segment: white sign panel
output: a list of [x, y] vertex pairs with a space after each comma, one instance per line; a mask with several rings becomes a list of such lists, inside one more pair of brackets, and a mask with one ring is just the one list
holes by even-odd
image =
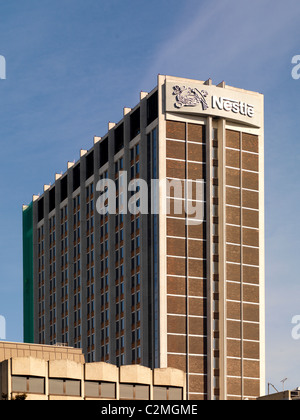
[[262, 119], [263, 96], [258, 94], [248, 94], [237, 90], [204, 85], [196, 82], [188, 85], [177, 85], [173, 82], [166, 82], [166, 112], [178, 112], [188, 114], [198, 114], [225, 118], [229, 120], [235, 120], [254, 127], [262, 127]]

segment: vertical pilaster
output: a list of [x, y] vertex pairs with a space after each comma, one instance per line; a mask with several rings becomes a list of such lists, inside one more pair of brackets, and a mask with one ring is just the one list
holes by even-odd
[[208, 117], [206, 127], [206, 210], [207, 242], [206, 253], [207, 251], [206, 260], [207, 258], [206, 266], [207, 288], [207, 351], [207, 388], [208, 400], [213, 400], [214, 380], [214, 330], [213, 326], [214, 312], [213, 289], [213, 248], [213, 214], [212, 207], [213, 193], [212, 178], [213, 178], [212, 169], [212, 117]]
[[227, 349], [226, 342], [227, 333], [226, 316], [226, 167], [226, 157], [225, 153], [226, 147], [226, 128], [225, 130], [226, 121], [222, 119], [218, 121], [218, 161], [219, 165], [218, 167], [219, 195], [218, 200], [219, 234], [218, 253], [219, 251], [219, 332], [220, 336], [219, 341], [219, 369], [220, 373], [219, 377], [220, 399], [225, 401], [227, 394], [227, 380], [226, 376], [227, 368], [226, 353]]

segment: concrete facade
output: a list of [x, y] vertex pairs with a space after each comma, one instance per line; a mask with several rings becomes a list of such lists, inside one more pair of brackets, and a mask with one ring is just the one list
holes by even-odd
[[28, 400], [94, 400], [98, 399], [107, 400], [151, 400], [155, 399], [170, 400], [175, 400], [185, 399], [185, 373], [173, 368], [152, 370], [138, 365], [117, 367], [104, 362], [94, 363], [85, 363], [81, 350], [68, 348], [61, 348], [54, 346], [27, 345], [14, 343], [0, 343], [0, 400], [6, 396], [10, 399], [22, 394], [26, 394]]

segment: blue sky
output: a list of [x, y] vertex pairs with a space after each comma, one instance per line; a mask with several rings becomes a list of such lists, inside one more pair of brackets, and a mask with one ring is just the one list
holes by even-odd
[[1, 148], [0, 183], [1, 198], [0, 205], [0, 315], [6, 316], [8, 341], [22, 341], [22, 205], [30, 202], [33, 194], [42, 193], [43, 185], [54, 182], [54, 174], [66, 171], [67, 162], [79, 159], [79, 149], [92, 147], [92, 137], [105, 135], [109, 121], [118, 122], [122, 117], [123, 107], [133, 107], [139, 102], [139, 91], [150, 91], [156, 84], [157, 73], [205, 80], [211, 77], [214, 84], [224, 80], [230, 85], [263, 93], [265, 97], [265, 178], [266, 200], [266, 346], [267, 380], [279, 388], [281, 379], [287, 377], [286, 388], [300, 387], [300, 341], [292, 339], [292, 317], [300, 314], [299, 243], [299, 205], [300, 121], [299, 112], [300, 82], [291, 78], [292, 56], [300, 54], [300, 4], [298, 0], [279, 1], [275, 0], [214, 0], [210, 2], [202, 0], [154, 0], [150, 2], [133, 0], [52, 0], [0, 1], [0, 54], [7, 59], [7, 80], [0, 80], [0, 144]]

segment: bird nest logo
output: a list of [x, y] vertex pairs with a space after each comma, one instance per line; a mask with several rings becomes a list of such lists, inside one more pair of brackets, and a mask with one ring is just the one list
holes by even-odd
[[6, 60], [4, 56], [0, 55], [0, 80], [6, 80]]
[[208, 96], [208, 92], [204, 90], [199, 90], [196, 88], [192, 88], [184, 86], [183, 87], [177, 86], [173, 86], [173, 93], [176, 97], [175, 107], [179, 108], [186, 107], [195, 107], [201, 104], [203, 109], [203, 110], [207, 110], [209, 107], [207, 103], [206, 98]]

